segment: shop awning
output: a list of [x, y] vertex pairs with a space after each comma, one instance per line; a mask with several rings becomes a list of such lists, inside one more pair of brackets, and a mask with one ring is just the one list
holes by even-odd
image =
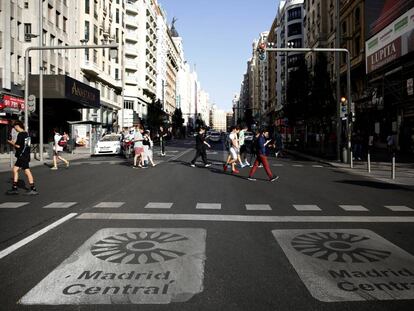
[[[43, 75], [43, 97], [51, 102], [50, 100], [55, 100], [56, 104], [63, 103], [67, 103], [76, 108], [90, 108], [99, 109], [101, 105], [100, 102], [100, 91], [82, 82], [65, 75]], [[39, 93], [39, 75], [31, 75], [29, 83], [29, 93], [35, 95], [38, 99]]]

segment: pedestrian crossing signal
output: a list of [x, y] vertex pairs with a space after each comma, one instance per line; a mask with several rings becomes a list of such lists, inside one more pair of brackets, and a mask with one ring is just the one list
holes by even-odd
[[261, 43], [261, 45], [260, 43], [258, 47], [257, 51], [258, 49], [259, 58], [262, 62], [263, 61], [266, 59], [266, 45], [265, 43]]

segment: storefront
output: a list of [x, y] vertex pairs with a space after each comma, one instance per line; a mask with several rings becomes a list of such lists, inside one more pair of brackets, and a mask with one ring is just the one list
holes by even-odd
[[[82, 109], [92, 109], [99, 112], [101, 107], [100, 98], [100, 91], [70, 77], [62, 75], [44, 75], [44, 81], [43, 94], [44, 100], [44, 143], [50, 142], [53, 136], [53, 129], [56, 128], [62, 132], [70, 132], [71, 127], [67, 121], [82, 121]], [[38, 103], [39, 91], [39, 77], [36, 75], [30, 77], [29, 90], [30, 94], [34, 94], [37, 97], [36, 112], [30, 115], [29, 120], [29, 126], [36, 138], [39, 127]]]
[[[414, 154], [414, 102], [413, 89], [414, 67], [414, 18], [414, 7], [411, 8], [401, 14], [378, 32], [372, 35], [366, 42], [366, 67], [368, 78], [368, 86], [366, 108], [367, 112], [363, 120], [369, 127], [369, 135], [374, 135], [376, 146], [385, 148], [388, 135], [393, 135], [397, 142], [398, 150], [406, 154]], [[380, 25], [385, 17], [379, 16], [376, 25]]]
[[8, 153], [10, 151], [10, 147], [7, 142], [11, 129], [11, 124], [14, 120], [18, 120], [24, 110], [24, 99], [20, 97], [13, 96], [8, 94], [2, 94], [0, 98], [0, 154]]

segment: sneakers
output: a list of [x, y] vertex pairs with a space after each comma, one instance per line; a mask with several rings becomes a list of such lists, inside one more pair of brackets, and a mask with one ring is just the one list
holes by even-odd
[[279, 176], [276, 176], [274, 177], [268, 181], [273, 182], [279, 179]]
[[246, 161], [244, 165], [246, 166], [244, 167], [251, 166], [251, 164], [247, 161]]
[[239, 170], [235, 169], [231, 172], [234, 174], [238, 174], [241, 172]]
[[18, 195], [19, 193], [17, 189], [11, 189], [7, 191], [6, 194], [9, 195]]
[[38, 195], [39, 194], [37, 190], [30, 190], [26, 192], [25, 195], [31, 196], [36, 195]]
[[209, 164], [208, 162], [207, 165], [206, 163], [204, 167], [207, 168], [211, 166], [210, 162]]
[[252, 177], [248, 177], [247, 180], [252, 181], [256, 181], [258, 180]]
[[69, 160], [66, 164], [66, 168], [69, 168], [70, 165]]
[[194, 168], [196, 167], [196, 165], [192, 163], [189, 165]]
[[227, 170], [227, 164], [224, 164], [223, 167], [223, 171], [226, 172]]
[[133, 165], [132, 168], [134, 169], [138, 169], [140, 167]]
[[58, 170], [58, 167], [54, 166], [49, 169], [53, 170]]

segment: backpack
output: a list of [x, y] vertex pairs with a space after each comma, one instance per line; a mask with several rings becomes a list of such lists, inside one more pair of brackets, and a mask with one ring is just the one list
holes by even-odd
[[62, 147], [66, 147], [67, 145], [67, 140], [62, 136], [58, 142], [58, 146]]
[[226, 150], [230, 150], [231, 144], [230, 134], [229, 136], [228, 134], [225, 140], [225, 146]]

